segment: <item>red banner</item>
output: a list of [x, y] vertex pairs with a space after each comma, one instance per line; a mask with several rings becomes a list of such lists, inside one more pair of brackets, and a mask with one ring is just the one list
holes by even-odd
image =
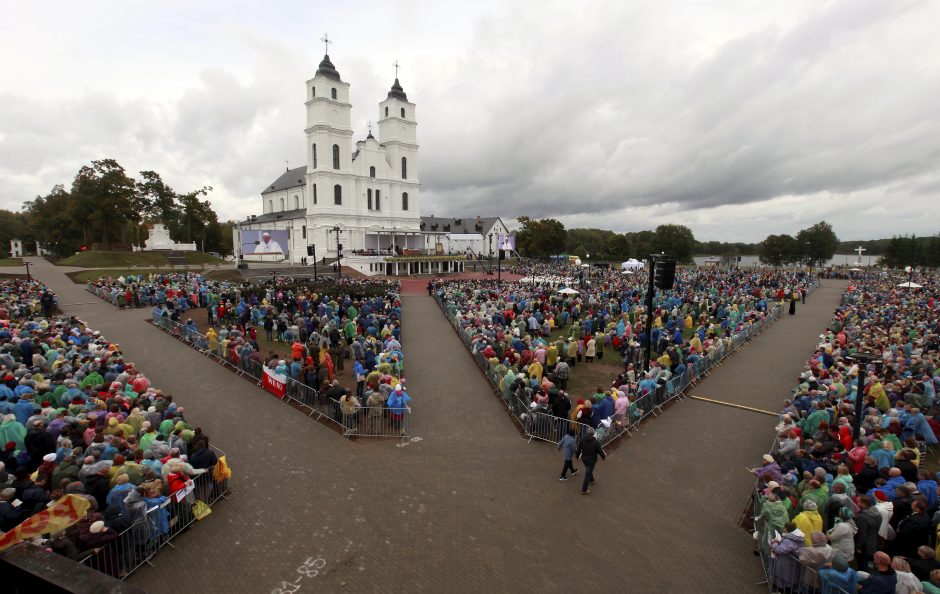
[[286, 391], [286, 387], [287, 377], [283, 375], [278, 375], [271, 369], [267, 367], [263, 367], [262, 384], [264, 388], [279, 398], [284, 398]]

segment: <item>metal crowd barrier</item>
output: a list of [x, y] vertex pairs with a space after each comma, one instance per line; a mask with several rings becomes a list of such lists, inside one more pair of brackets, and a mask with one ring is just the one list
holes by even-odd
[[[358, 406], [356, 414], [344, 415], [341, 411], [341, 403], [320, 393], [315, 389], [292, 377], [288, 377], [283, 401], [301, 410], [309, 416], [332, 425], [346, 437], [393, 437], [402, 439], [416, 437], [414, 413], [412, 408], [401, 411], [387, 407], [376, 407]], [[248, 378], [259, 388], [262, 384], [263, 364], [259, 361], [243, 357], [234, 349], [225, 350], [219, 341], [212, 342], [206, 336], [183, 324], [163, 316], [161, 308], [153, 308], [152, 313], [153, 325], [238, 375]]]
[[[211, 506], [229, 494], [228, 480], [218, 481], [213, 480], [213, 468], [192, 478], [193, 488], [165, 497], [161, 503], [148, 508], [146, 514], [118, 534], [116, 539], [99, 548], [88, 550], [79, 562], [91, 568], [119, 579], [125, 579], [144, 564], [153, 565], [152, 560], [164, 546], [172, 546], [172, 540], [196, 522], [194, 505], [199, 501]], [[214, 446], [210, 446], [220, 458], [226, 454]]]
[[[749, 324], [739, 332], [718, 339], [718, 345], [714, 351], [687, 366], [684, 372], [674, 376], [648, 393], [627, 395], [631, 398], [628, 418], [612, 420], [610, 427], [598, 427], [597, 434], [603, 446], [625, 435], [631, 435], [640, 423], [651, 415], [655, 416], [661, 413], [665, 405], [677, 398], [681, 399], [689, 388], [694, 386], [727, 358], [781, 317], [784, 308], [771, 302], [764, 317]], [[531, 402], [526, 402], [508, 389], [504, 393], [501, 383], [502, 378], [497, 376], [493, 367], [478, 351], [465, 330], [447, 308], [447, 301], [435, 292], [435, 300], [488, 382], [495, 395], [501, 399], [528, 440], [553, 441], [549, 437], [558, 434], [558, 427], [565, 423], [578, 423], [531, 410]], [[556, 420], [549, 423], [546, 416]], [[815, 289], [818, 285], [811, 285], [811, 290]]]

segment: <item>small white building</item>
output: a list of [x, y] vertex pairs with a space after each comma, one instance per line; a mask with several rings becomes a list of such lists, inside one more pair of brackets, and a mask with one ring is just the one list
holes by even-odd
[[17, 238], [10, 239], [10, 256], [13, 258], [18, 258], [24, 256], [23, 247], [23, 243], [21, 239]]
[[431, 253], [479, 255], [485, 258], [496, 257], [498, 250], [498, 236], [510, 234], [500, 217], [449, 218], [429, 216], [421, 218], [420, 228], [425, 238], [425, 248]]

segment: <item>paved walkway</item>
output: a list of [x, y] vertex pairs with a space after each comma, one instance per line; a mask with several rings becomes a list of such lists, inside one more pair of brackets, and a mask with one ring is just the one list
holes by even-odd
[[[579, 496], [576, 482], [559, 483], [560, 458], [545, 444], [525, 445], [431, 297], [404, 296], [403, 344], [410, 360], [408, 382], [424, 440], [401, 447], [394, 441], [347, 441], [143, 323], [146, 310], [118, 310], [90, 295], [50, 265], [37, 260], [34, 272], [58, 293], [66, 311], [80, 316], [119, 344], [162, 390], [177, 395], [190, 417], [228, 454], [234, 471], [233, 496], [215, 506], [213, 513], [130, 579], [133, 584], [154, 592], [177, 592], [182, 582], [188, 590], [270, 592], [286, 581], [310, 591], [386, 592], [439, 590], [449, 592], [611, 589], [628, 592], [759, 592], [760, 567], [751, 555], [751, 538], [736, 525], [753, 483], [743, 469], [769, 445], [771, 417], [694, 401], [678, 403], [599, 465], [597, 484], [589, 498]], [[699, 394], [776, 410], [837, 302], [840, 286], [829, 280], [792, 319], [788, 315], [701, 384]], [[318, 577], [303, 577], [296, 570], [310, 557], [327, 561]]]

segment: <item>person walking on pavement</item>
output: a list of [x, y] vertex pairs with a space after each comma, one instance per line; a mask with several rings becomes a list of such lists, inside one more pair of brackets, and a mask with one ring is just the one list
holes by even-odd
[[577, 443], [575, 437], [575, 429], [569, 428], [556, 445], [556, 450], [562, 450], [564, 457], [564, 465], [559, 480], [563, 481], [568, 480], [567, 472], [571, 470], [571, 476], [575, 476], [579, 471], [572, 465], [572, 460], [577, 450]]
[[607, 456], [600, 444], [595, 437], [595, 432], [593, 428], [588, 427], [577, 451], [577, 458], [583, 463], [585, 470], [585, 474], [582, 486], [581, 494], [585, 495], [590, 493], [590, 485], [594, 482], [594, 471], [598, 456], [605, 460]]

